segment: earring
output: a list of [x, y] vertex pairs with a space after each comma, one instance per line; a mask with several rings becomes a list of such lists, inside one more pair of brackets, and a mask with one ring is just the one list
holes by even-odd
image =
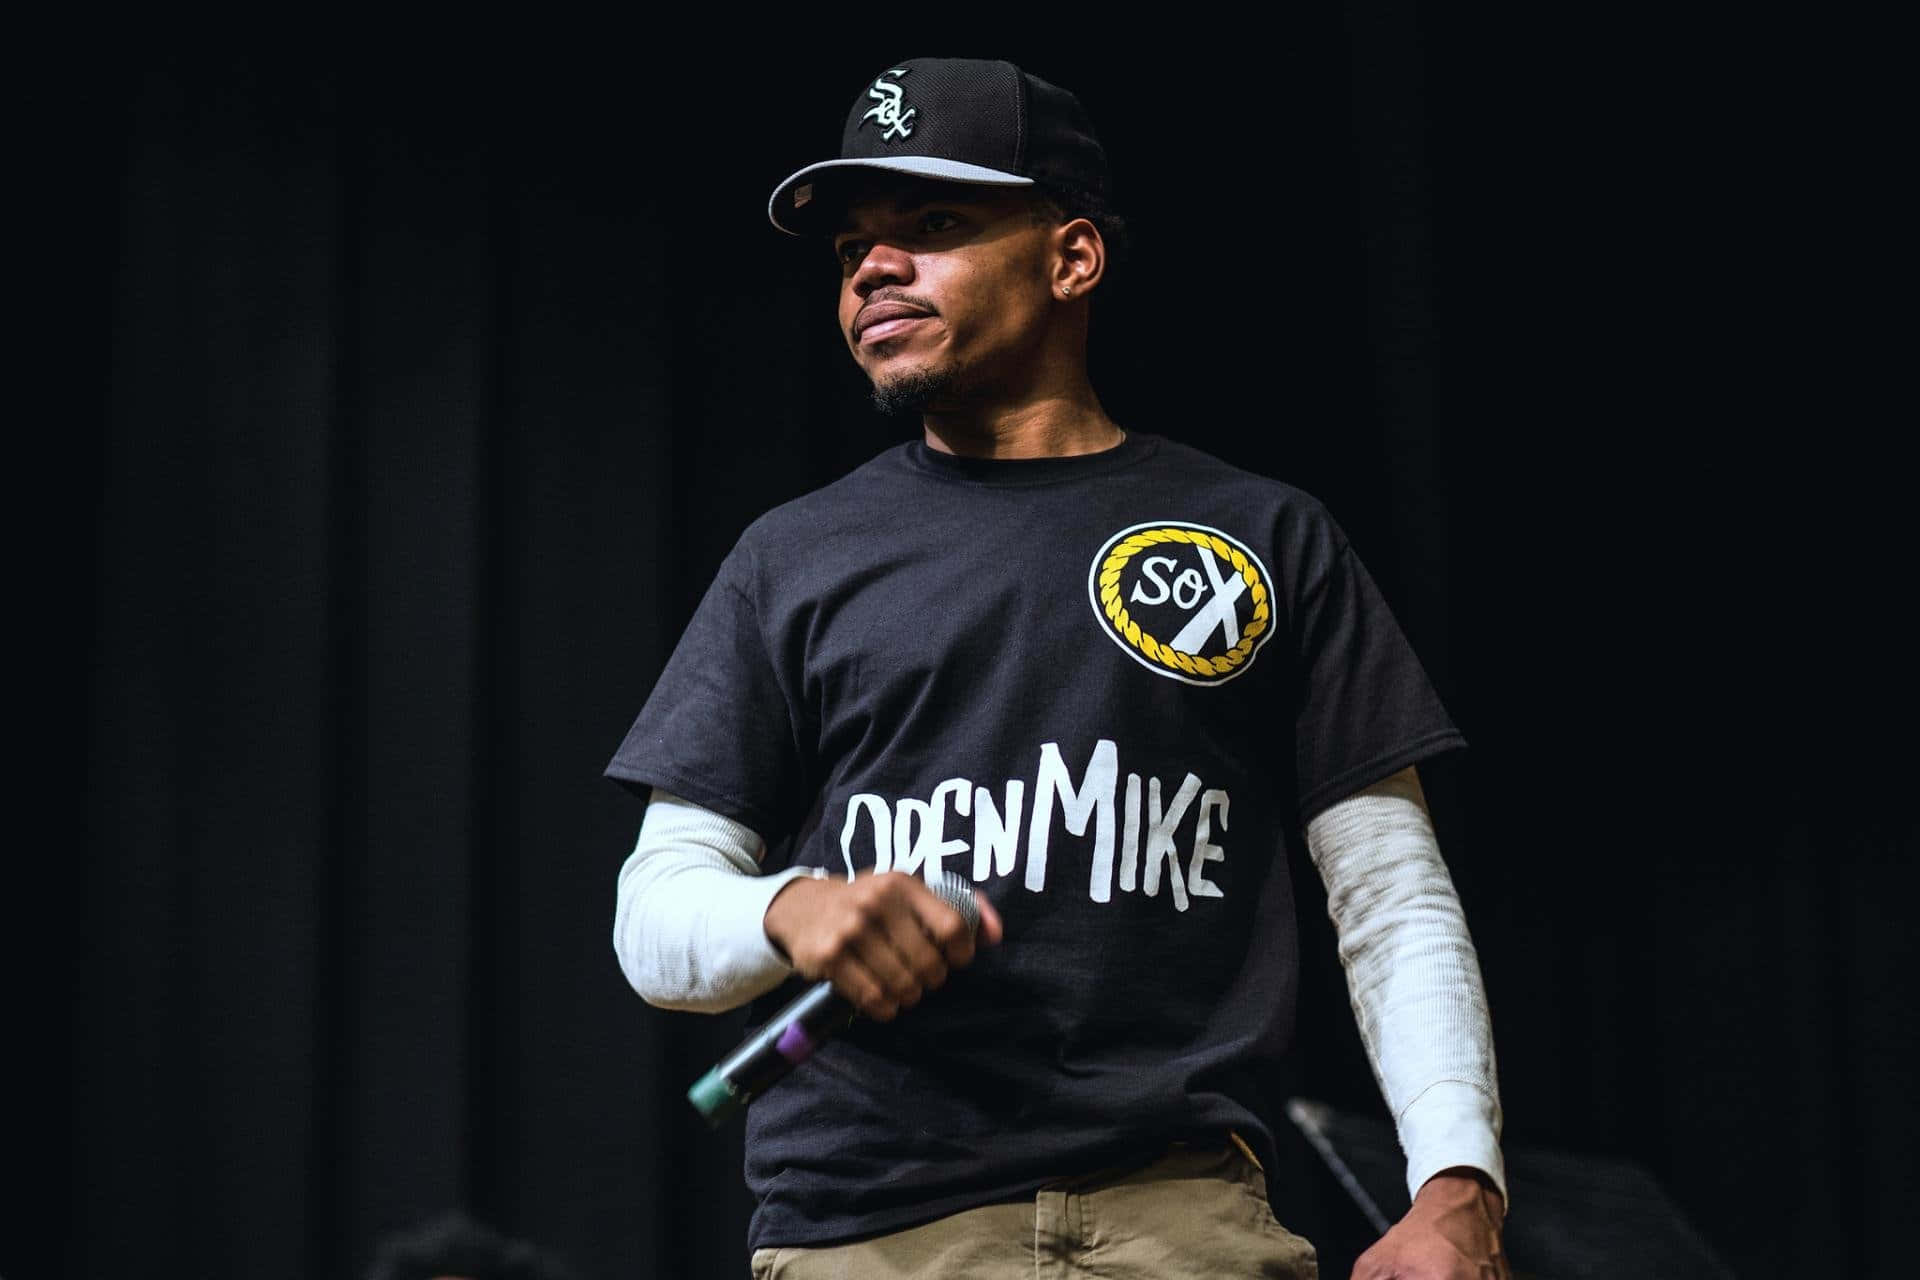
[[1061, 296], [1064, 298], [1071, 294], [1071, 285], [1063, 285], [1061, 291]]

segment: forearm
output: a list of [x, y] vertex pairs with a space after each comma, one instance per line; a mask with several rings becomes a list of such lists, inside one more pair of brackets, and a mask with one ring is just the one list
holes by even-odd
[[1356, 1020], [1408, 1160], [1407, 1176], [1410, 1193], [1440, 1170], [1466, 1166], [1484, 1171], [1505, 1196], [1504, 1167], [1498, 1144], [1502, 1118], [1489, 1017], [1478, 962], [1454, 886], [1442, 860], [1416, 775], [1410, 768], [1324, 811], [1307, 827], [1309, 849], [1325, 883]]
[[758, 874], [763, 842], [748, 828], [656, 788], [642, 824], [638, 842], [619, 874], [613, 942], [622, 970], [633, 988], [652, 1005], [675, 1010], [718, 1012], [738, 1007], [783, 982], [794, 971], [768, 939], [763, 925], [768, 903], [791, 878], [808, 873], [796, 868], [767, 877]]

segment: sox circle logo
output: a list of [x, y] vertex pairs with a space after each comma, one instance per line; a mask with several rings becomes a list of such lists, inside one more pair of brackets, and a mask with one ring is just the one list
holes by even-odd
[[1218, 529], [1183, 521], [1149, 521], [1116, 532], [1094, 556], [1089, 574], [1089, 595], [1098, 623], [1125, 653], [1158, 675], [1196, 685], [1222, 684], [1247, 670], [1272, 633], [1271, 580], [1263, 563], [1247, 545]]

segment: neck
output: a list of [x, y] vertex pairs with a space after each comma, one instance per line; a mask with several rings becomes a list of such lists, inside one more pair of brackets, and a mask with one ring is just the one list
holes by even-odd
[[1059, 457], [1099, 452], [1116, 446], [1126, 437], [1120, 427], [1107, 415], [1090, 385], [1082, 379], [1077, 385], [1009, 404], [937, 406], [923, 415], [924, 440], [929, 449], [960, 456], [996, 459]]

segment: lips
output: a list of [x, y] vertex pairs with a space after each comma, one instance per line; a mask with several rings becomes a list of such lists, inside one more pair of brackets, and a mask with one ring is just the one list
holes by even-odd
[[933, 314], [927, 309], [913, 304], [896, 301], [884, 301], [869, 304], [858, 313], [852, 325], [853, 337], [857, 341], [872, 327], [891, 321], [927, 318]]

